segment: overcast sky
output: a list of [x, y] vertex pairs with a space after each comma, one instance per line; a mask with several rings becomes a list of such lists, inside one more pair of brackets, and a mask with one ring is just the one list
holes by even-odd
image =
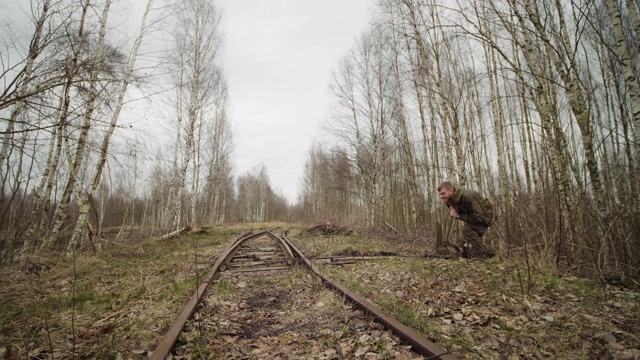
[[226, 39], [224, 64], [230, 88], [231, 116], [235, 131], [235, 166], [237, 175], [250, 171], [261, 164], [266, 166], [273, 189], [285, 195], [291, 202], [295, 202], [308, 151], [314, 138], [319, 136], [321, 123], [326, 118], [328, 103], [328, 87], [331, 71], [354, 44], [358, 36], [366, 30], [372, 5], [370, 0], [217, 0], [223, 11], [223, 25]]
[[[343, 56], [353, 47], [357, 39], [367, 28], [373, 0], [214, 0], [221, 9], [225, 43], [223, 64], [228, 82], [235, 147], [234, 159], [235, 175], [241, 175], [265, 164], [272, 188], [293, 203], [297, 200], [297, 193], [308, 152], [314, 139], [320, 136], [320, 125], [326, 119], [328, 106], [328, 87], [332, 70]], [[109, 17], [133, 35], [138, 30], [141, 14], [147, 1], [128, 0], [113, 7], [130, 10], [117, 10]], [[26, 14], [30, 12], [30, 0], [0, 0], [0, 11], [5, 12], [1, 20], [15, 25], [24, 23]]]

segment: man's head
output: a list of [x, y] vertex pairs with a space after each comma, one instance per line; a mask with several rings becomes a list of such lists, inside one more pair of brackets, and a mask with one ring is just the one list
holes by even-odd
[[437, 190], [440, 198], [444, 203], [448, 203], [453, 197], [455, 194], [455, 189], [453, 185], [448, 181], [444, 181], [438, 186]]

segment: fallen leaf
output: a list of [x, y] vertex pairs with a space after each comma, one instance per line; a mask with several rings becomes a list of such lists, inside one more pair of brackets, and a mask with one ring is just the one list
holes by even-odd
[[362, 356], [369, 351], [369, 346], [363, 346], [365, 347], [358, 348], [354, 354], [356, 358]]
[[519, 330], [521, 329], [521, 325], [520, 327], [515, 320], [509, 320], [507, 321], [506, 322], [506, 327], [510, 329]]
[[330, 329], [324, 328], [326, 329], [322, 329], [320, 332], [321, 335], [328, 336], [332, 335], [332, 333], [333, 333], [331, 329]]
[[640, 359], [640, 350], [638, 349], [626, 349], [622, 351], [620, 355], [621, 355], [620, 358], [627, 359]]
[[238, 337], [239, 336], [223, 336], [224, 341], [229, 344], [235, 343]]
[[464, 281], [460, 281], [460, 283], [452, 290], [455, 292], [461, 293], [466, 291], [466, 283]]
[[324, 353], [328, 358], [332, 358], [333, 356], [337, 354], [337, 351], [333, 349], [329, 349], [324, 352]]
[[617, 341], [616, 336], [609, 332], [606, 333], [602, 334], [599, 336], [599, 340], [600, 339], [606, 343], [613, 343]]

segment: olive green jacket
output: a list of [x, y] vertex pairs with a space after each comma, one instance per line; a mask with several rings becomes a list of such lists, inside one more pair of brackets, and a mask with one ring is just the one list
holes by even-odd
[[459, 220], [472, 224], [484, 224], [487, 226], [492, 226], [495, 216], [493, 206], [490, 201], [477, 192], [473, 190], [464, 189], [460, 188], [455, 190], [455, 195], [446, 205], [449, 207], [454, 206], [459, 216]]

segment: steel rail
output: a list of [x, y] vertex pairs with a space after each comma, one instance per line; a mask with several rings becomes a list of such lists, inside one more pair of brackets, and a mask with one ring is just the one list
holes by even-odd
[[196, 291], [177, 317], [156, 348], [148, 357], [152, 360], [162, 360], [166, 358], [173, 348], [188, 319], [193, 315], [198, 304], [217, 273], [225, 269], [242, 244], [248, 240], [267, 235], [278, 242], [287, 259], [287, 263], [291, 265], [298, 259], [322, 280], [324, 285], [340, 292], [355, 305], [373, 316], [381, 324], [394, 332], [402, 339], [411, 345], [416, 352], [427, 357], [427, 359], [457, 360], [456, 357], [428, 340], [420, 333], [381, 311], [363, 297], [355, 293], [337, 281], [325, 276], [286, 236], [287, 231], [283, 232], [281, 238], [268, 231], [263, 231], [254, 234], [249, 232], [242, 235], [232, 242], [228, 248], [219, 256], [213, 266], [199, 286]]
[[269, 236], [273, 238], [271, 239], [277, 240], [279, 245], [281, 249], [285, 255], [286, 259], [288, 265], [293, 265], [293, 264], [295, 260], [294, 256], [290, 248], [286, 242], [282, 239], [274, 234], [270, 232], [268, 232]]
[[330, 278], [322, 273], [315, 264], [308, 259], [304, 255], [287, 237], [287, 231], [282, 231], [282, 240], [286, 242], [296, 256], [300, 258], [305, 265], [319, 277], [322, 279], [325, 286], [339, 291], [353, 303], [358, 307], [367, 313], [371, 314], [381, 324], [391, 330], [401, 338], [411, 345], [416, 352], [430, 359], [451, 360], [457, 360], [457, 357], [425, 338], [422, 334], [380, 310], [363, 297], [355, 293], [339, 282]]
[[187, 304], [184, 307], [167, 332], [166, 332], [156, 348], [149, 357], [150, 360], [161, 360], [165, 359], [173, 348], [188, 319], [192, 316], [197, 306], [205, 292], [221, 266], [226, 264], [244, 241], [264, 235], [266, 231], [253, 234], [250, 232], [246, 233], [237, 238], [218, 258]]
[[288, 268], [294, 264], [295, 258], [288, 246], [284, 241], [270, 231], [264, 231], [258, 235], [267, 235], [272, 240], [276, 242], [278, 247], [284, 256], [284, 258], [286, 265], [282, 266], [253, 267], [245, 268], [234, 268], [229, 264], [241, 250], [241, 246], [244, 242], [244, 240], [237, 243], [237, 247], [227, 256], [225, 261], [221, 264], [220, 272], [228, 269], [236, 272], [255, 271], [284, 270]]

